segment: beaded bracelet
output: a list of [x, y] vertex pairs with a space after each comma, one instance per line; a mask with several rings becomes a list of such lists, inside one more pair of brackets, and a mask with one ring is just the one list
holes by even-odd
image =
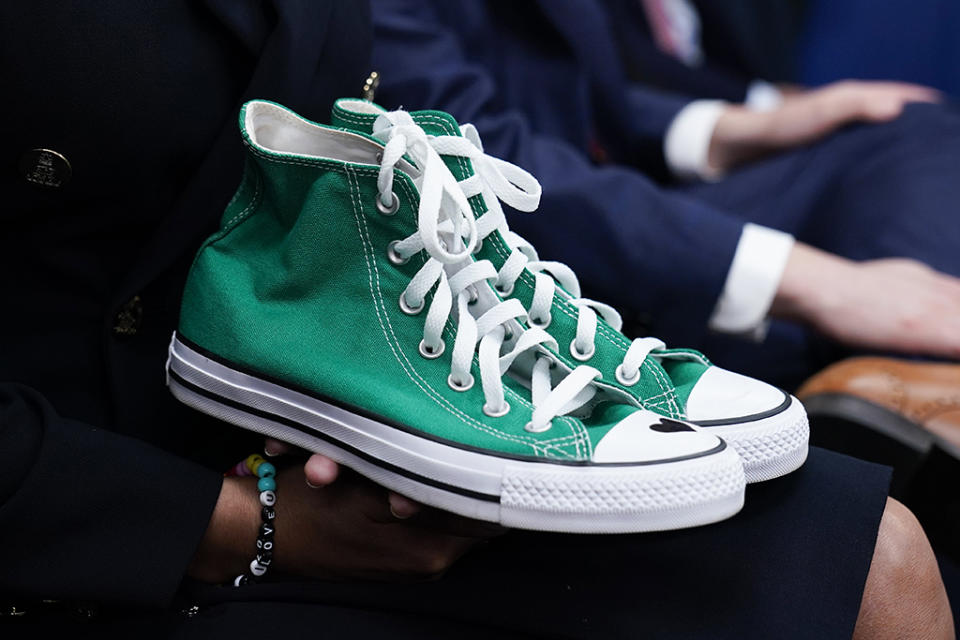
[[259, 500], [262, 507], [261, 512], [262, 521], [256, 543], [256, 556], [249, 566], [249, 572], [237, 576], [232, 584], [237, 587], [255, 582], [265, 575], [272, 562], [273, 556], [275, 525], [276, 483], [275, 479], [276, 471], [275, 466], [257, 454], [253, 454], [230, 471], [230, 475], [243, 476], [256, 475], [259, 479], [257, 485], [259, 492]]

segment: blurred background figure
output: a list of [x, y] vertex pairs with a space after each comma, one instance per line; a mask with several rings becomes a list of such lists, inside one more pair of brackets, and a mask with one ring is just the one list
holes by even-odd
[[[613, 304], [632, 321], [632, 335], [654, 334], [672, 344], [699, 348], [720, 365], [794, 389], [822, 369], [853, 354], [900, 354], [956, 361], [960, 355], [960, 230], [955, 218], [960, 189], [955, 173], [960, 152], [960, 114], [936, 89], [911, 83], [846, 80], [811, 89], [797, 84], [803, 42], [809, 42], [811, 5], [786, 1], [596, 0], [545, 0], [520, 3], [374, 0], [374, 65], [383, 76], [377, 100], [388, 107], [440, 108], [477, 127], [487, 152], [527, 168], [544, 186], [539, 214], [510, 216], [510, 226], [535, 244], [543, 258], [565, 261], [579, 273], [587, 296]], [[846, 427], [820, 432], [841, 435], [829, 443], [840, 450], [907, 468], [893, 494], [936, 499], [921, 510], [927, 514], [953, 513], [939, 529], [939, 541], [956, 540], [955, 455], [920, 422], [906, 415], [907, 432], [923, 431], [922, 445], [910, 446], [908, 437], [873, 437], [885, 423], [845, 414]], [[927, 385], [928, 371], [912, 372], [907, 379], [918, 396], [943, 395], [953, 384]], [[839, 381], [830, 390], [849, 395], [854, 385]], [[842, 28], [851, 35], [868, 25], [855, 20]], [[951, 363], [947, 378], [955, 379], [960, 366]], [[944, 453], [943, 465], [924, 466]]]
[[865, 80], [891, 80], [923, 84], [955, 97], [960, 91], [960, 47], [954, 34], [960, 17], [960, 4], [948, 0], [930, 0], [920, 3], [903, 0], [731, 0], [720, 3], [698, 0], [609, 0], [619, 45], [628, 55], [627, 71], [633, 78], [671, 91], [740, 102], [768, 99], [767, 92], [753, 83], [792, 87], [814, 87], [849, 78]]
[[[477, 127], [489, 152], [529, 169], [544, 184], [540, 215], [512, 217], [510, 224], [551, 258], [566, 260], [581, 276], [588, 295], [612, 304], [635, 320], [634, 333], [658, 335], [670, 343], [701, 348], [721, 365], [791, 388], [830, 363], [857, 352], [895, 352], [952, 358], [960, 355], [960, 230], [951, 212], [960, 190], [953, 174], [960, 147], [960, 115], [931, 88], [901, 83], [845, 81], [814, 90], [769, 87], [763, 108], [713, 98], [720, 92], [688, 93], [718, 77], [706, 34], [717, 30], [716, 41], [731, 42], [721, 66], [754, 64], [764, 49], [744, 25], [765, 23], [773, 5], [748, 20], [750, 3], [735, 3], [739, 13], [723, 12], [710, 23], [690, 1], [561, 0], [510, 5], [481, 1], [449, 2], [374, 1], [375, 63], [383, 77], [378, 97], [386, 106], [438, 107]], [[641, 74], [668, 59], [685, 69], [683, 85], [652, 87]], [[744, 79], [737, 90], [746, 99], [758, 76], [739, 70]], [[785, 9], [770, 20], [787, 31], [794, 14]]]

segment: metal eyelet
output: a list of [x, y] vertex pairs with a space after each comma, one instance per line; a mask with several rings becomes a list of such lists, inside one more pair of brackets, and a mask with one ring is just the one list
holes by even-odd
[[552, 320], [552, 316], [548, 313], [545, 318], [541, 318], [530, 316], [528, 319], [529, 324], [533, 327], [542, 329], [546, 329], [550, 324]]
[[443, 353], [445, 349], [445, 343], [442, 341], [436, 349], [426, 344], [425, 340], [421, 340], [418, 347], [421, 356], [427, 359], [434, 359], [440, 357]]
[[399, 199], [395, 192], [391, 192], [392, 201], [389, 206], [383, 204], [382, 199], [378, 194], [376, 201], [376, 209], [382, 214], [387, 216], [394, 215], [397, 211], [399, 207]]
[[575, 338], [570, 344], [570, 353], [577, 361], [587, 361], [595, 354], [595, 345], [591, 345], [590, 349], [585, 352], [581, 352], [577, 347]]
[[468, 303], [469, 305], [473, 305], [477, 303], [479, 299], [479, 294], [477, 288], [473, 284], [466, 288], [469, 294]]
[[504, 343], [508, 342], [512, 340], [514, 336], [514, 333], [512, 329], [505, 327], [504, 328], [504, 337], [503, 341]]
[[511, 295], [514, 289], [514, 285], [512, 284], [506, 287], [502, 287], [498, 284], [494, 284], [494, 288], [501, 297], [507, 297]]
[[622, 386], [633, 386], [638, 382], [641, 376], [639, 368], [633, 377], [628, 377], [624, 374], [623, 365], [621, 364], [616, 367], [615, 374], [616, 379]]
[[398, 266], [406, 264], [409, 260], [409, 257], [404, 257], [395, 249], [400, 242], [399, 240], [394, 240], [389, 243], [387, 249], [387, 257], [392, 264]]
[[453, 374], [449, 374], [447, 381], [448, 385], [452, 389], [459, 392], [465, 392], [474, 386], [474, 375], [468, 374], [467, 380], [462, 383], [454, 378]]
[[526, 424], [524, 428], [527, 432], [534, 433], [540, 433], [548, 431], [552, 428], [552, 422], [548, 422], [544, 427], [540, 428], [536, 428], [531, 421]]
[[382, 163], [383, 156], [383, 152], [378, 152], [375, 157], [376, 161], [377, 165], [378, 164]]
[[504, 400], [502, 407], [495, 410], [489, 408], [487, 404], [483, 405], [482, 409], [485, 415], [495, 418], [504, 416], [508, 413], [510, 409], [510, 405]]
[[421, 300], [419, 305], [414, 307], [408, 304], [405, 298], [405, 294], [401, 293], [398, 302], [400, 308], [406, 315], [416, 315], [425, 307], [425, 300]]

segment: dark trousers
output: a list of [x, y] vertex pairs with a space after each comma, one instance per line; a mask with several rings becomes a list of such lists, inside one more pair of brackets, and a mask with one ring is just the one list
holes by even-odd
[[[751, 221], [795, 234], [798, 240], [854, 260], [890, 257], [911, 257], [949, 274], [960, 276], [960, 110], [955, 105], [908, 105], [901, 117], [887, 124], [850, 126], [819, 143], [752, 164], [717, 183], [699, 183], [678, 189]], [[809, 375], [849, 352], [795, 326], [775, 322], [767, 341], [759, 345], [723, 336], [711, 336], [701, 347], [718, 364], [792, 389]]]
[[96, 622], [85, 628], [135, 637], [216, 638], [235, 636], [273, 638], [361, 638], [365, 637], [471, 639], [530, 637], [612, 638], [849, 638], [853, 631], [884, 505], [889, 474], [886, 468], [814, 448], [805, 466], [789, 476], [748, 488], [744, 511], [724, 522], [682, 531], [632, 535], [586, 536], [512, 532], [465, 556], [446, 576], [435, 582], [399, 585], [280, 580], [241, 588], [205, 586], [186, 590], [177, 611], [196, 605], [193, 616], [177, 612]]

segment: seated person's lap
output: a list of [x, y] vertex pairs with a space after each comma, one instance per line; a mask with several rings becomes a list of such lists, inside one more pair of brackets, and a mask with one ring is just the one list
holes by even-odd
[[[356, 614], [366, 626], [396, 622], [396, 631], [411, 628], [409, 616], [442, 620], [437, 632], [458, 624], [491, 629], [545, 636], [602, 637], [739, 638], [743, 637], [816, 638], [851, 637], [884, 508], [889, 477], [888, 469], [814, 448], [805, 466], [787, 477], [748, 487], [745, 510], [730, 520], [700, 528], [657, 534], [601, 536], [579, 536], [514, 532], [463, 558], [445, 577], [436, 582], [407, 585], [314, 582], [268, 583], [240, 589], [204, 588], [196, 594], [204, 618], [205, 602], [265, 600], [287, 603], [274, 614], [268, 605], [257, 605], [265, 622], [277, 615], [291, 616], [290, 603], [303, 603], [303, 624], [315, 619], [307, 602], [356, 609], [355, 613], [338, 614], [337, 620]], [[242, 608], [219, 603], [208, 610], [239, 626], [250, 624]], [[203, 626], [183, 620], [183, 632]]]

